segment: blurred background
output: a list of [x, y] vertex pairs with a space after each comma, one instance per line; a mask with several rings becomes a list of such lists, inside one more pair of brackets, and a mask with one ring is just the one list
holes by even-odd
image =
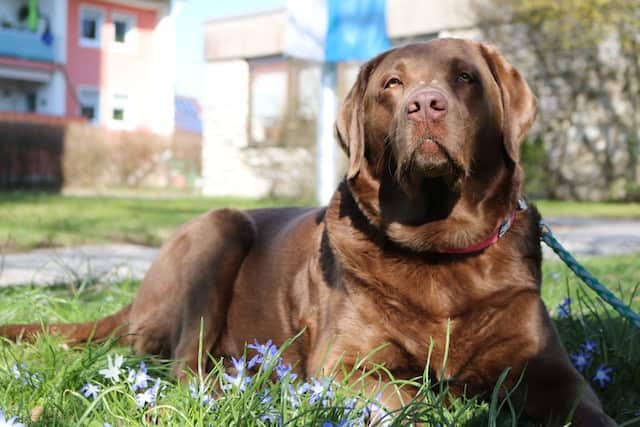
[[[353, 82], [361, 61], [387, 47], [439, 37], [465, 37], [493, 43], [523, 72], [539, 98], [540, 114], [524, 148], [527, 194], [539, 198], [603, 201], [636, 201], [640, 199], [639, 128], [640, 118], [639, 3], [626, 1], [574, 0], [559, 2], [548, 0], [363, 1], [333, 2], [326, 0], [242, 0], [231, 2], [199, 0], [90, 1], [68, 0], [1, 0], [0, 5], [0, 189], [7, 190], [99, 191], [125, 189], [170, 189], [217, 196], [314, 198], [323, 66], [328, 42], [354, 45], [348, 53], [337, 52], [335, 94], [339, 102]], [[332, 3], [347, 23], [327, 29], [328, 11]], [[339, 34], [328, 41], [327, 30]], [[341, 176], [340, 166], [332, 173]]]

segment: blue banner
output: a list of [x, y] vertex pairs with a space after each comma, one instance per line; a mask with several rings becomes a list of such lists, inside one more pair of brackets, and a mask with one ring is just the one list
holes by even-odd
[[353, 60], [366, 60], [391, 47], [386, 31], [386, 19], [385, 6], [386, 0], [328, 0], [328, 27], [325, 48], [325, 61], [330, 62]]

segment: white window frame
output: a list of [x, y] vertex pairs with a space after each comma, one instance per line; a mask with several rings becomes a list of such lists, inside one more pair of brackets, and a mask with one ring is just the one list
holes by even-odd
[[[135, 14], [118, 11], [113, 11], [111, 14], [111, 22], [113, 30], [111, 36], [111, 46], [120, 51], [131, 52], [138, 48], [138, 37], [137, 18]], [[125, 35], [125, 41], [123, 42], [116, 41], [116, 21], [126, 22], [129, 27], [129, 31]]]
[[77, 95], [78, 101], [80, 105], [80, 115], [83, 104], [88, 104], [83, 102], [83, 98], [86, 99], [85, 94], [92, 92], [91, 96], [95, 95], [94, 114], [94, 119], [88, 122], [94, 125], [99, 124], [100, 120], [100, 100], [101, 102], [100, 89], [95, 86], [82, 85], [78, 87]]
[[[79, 22], [78, 37], [80, 46], [91, 48], [100, 48], [103, 37], [103, 29], [105, 21], [106, 11], [102, 8], [81, 4], [79, 8], [79, 14], [78, 18]], [[83, 19], [87, 13], [95, 14], [99, 16], [96, 25], [96, 39], [91, 39], [83, 37]]]
[[[113, 91], [110, 96], [109, 115], [109, 122], [112, 128], [121, 129], [131, 129], [133, 125], [133, 115], [131, 110], [132, 106], [131, 97], [126, 91]], [[113, 117], [114, 110], [119, 108], [123, 110], [123, 120], [118, 120]]]

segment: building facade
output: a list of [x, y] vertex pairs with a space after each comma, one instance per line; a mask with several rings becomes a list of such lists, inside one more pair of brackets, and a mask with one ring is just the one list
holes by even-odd
[[27, 2], [23, 0], [3, 0], [0, 4], [0, 114], [31, 115], [73, 118], [84, 118], [90, 122], [109, 129], [146, 130], [167, 135], [173, 131], [175, 72], [175, 18], [177, 8], [171, 0], [41, 0]]
[[[312, 197], [315, 188], [316, 128], [321, 86], [321, 63], [296, 59], [286, 56], [287, 10], [279, 9], [255, 14], [208, 21], [205, 25], [205, 51], [206, 67], [203, 109], [203, 187], [205, 194], [214, 195]], [[477, 37], [473, 15], [459, 12], [470, 10], [470, 0], [429, 1], [387, 0], [387, 33], [393, 45], [444, 36]], [[338, 63], [338, 98], [342, 99], [355, 80], [360, 64], [355, 62]], [[234, 186], [227, 185], [232, 175]], [[344, 157], [335, 160], [344, 165]]]

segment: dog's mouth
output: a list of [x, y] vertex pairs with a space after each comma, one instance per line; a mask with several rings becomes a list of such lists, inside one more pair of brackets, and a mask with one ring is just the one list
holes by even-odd
[[394, 158], [396, 182], [404, 188], [406, 193], [413, 193], [424, 183], [425, 179], [442, 178], [453, 187], [465, 173], [464, 162], [460, 159], [455, 140], [449, 140], [452, 136], [444, 123], [411, 123], [404, 116], [399, 116], [395, 120], [389, 140]]
[[420, 152], [417, 154], [424, 156], [427, 163], [439, 163], [443, 160], [449, 163], [453, 163], [453, 159], [444, 145], [435, 137], [430, 135], [423, 138], [416, 149]]
[[463, 173], [463, 167], [447, 147], [443, 140], [432, 132], [427, 131], [419, 135], [405, 135], [409, 137], [406, 144], [400, 144], [406, 148], [398, 153], [396, 160], [397, 166], [395, 175], [398, 183], [404, 188], [406, 193], [413, 193], [425, 179], [441, 178], [453, 185]]
[[413, 148], [411, 156], [415, 158], [411, 168], [417, 169], [413, 173], [418, 173], [428, 178], [432, 178], [457, 174], [461, 167], [449, 150], [444, 142], [437, 136], [431, 133], [416, 138], [417, 142], [413, 144]]

